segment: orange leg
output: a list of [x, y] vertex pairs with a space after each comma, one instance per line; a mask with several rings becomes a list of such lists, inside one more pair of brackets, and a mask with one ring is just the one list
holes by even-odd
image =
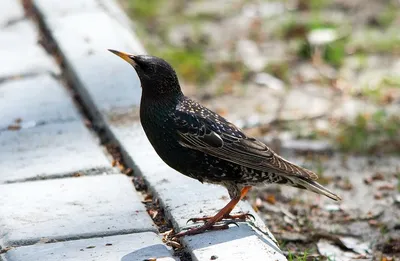
[[[247, 186], [242, 189], [240, 196], [234, 198], [223, 208], [214, 216], [208, 219], [206, 223], [202, 226], [178, 233], [178, 234], [174, 235], [174, 237], [181, 237], [187, 235], [193, 235], [201, 233], [207, 230], [211, 230], [216, 222], [220, 221], [225, 217], [229, 217], [230, 212], [231, 212], [240, 200], [244, 198], [244, 197], [248, 192], [250, 190], [251, 186]], [[216, 227], [216, 229], [220, 228], [221, 227]], [[192, 219], [190, 220], [194, 220], [196, 219]]]

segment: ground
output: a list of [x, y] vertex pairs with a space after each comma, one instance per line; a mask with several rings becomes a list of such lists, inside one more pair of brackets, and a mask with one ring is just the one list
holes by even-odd
[[344, 1], [340, 0], [308, 1], [304, 0], [270, 1], [243, 0], [197, 1], [177, 1], [155, 0], [142, 1], [120, 0], [133, 19], [137, 31], [150, 54], [162, 57], [173, 64], [179, 74], [185, 93], [214, 109], [241, 127], [249, 134], [264, 140], [276, 150], [293, 161], [316, 171], [320, 177], [320, 181], [342, 196], [344, 201], [336, 203], [307, 192], [273, 186], [254, 189], [249, 199], [281, 243], [281, 248], [287, 252], [290, 260], [318, 259], [343, 260], [367, 257], [376, 260], [389, 260], [394, 257], [400, 258], [400, 156], [400, 2], [392, 0], [377, 1], [369, 0]]

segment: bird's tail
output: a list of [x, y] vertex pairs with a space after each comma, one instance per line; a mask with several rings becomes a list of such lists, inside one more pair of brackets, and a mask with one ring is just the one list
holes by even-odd
[[307, 179], [300, 177], [288, 177], [292, 182], [294, 184], [291, 184], [292, 186], [312, 191], [318, 194], [324, 195], [336, 201], [340, 201], [341, 199], [340, 197], [329, 190], [320, 184], [315, 181], [308, 179]]

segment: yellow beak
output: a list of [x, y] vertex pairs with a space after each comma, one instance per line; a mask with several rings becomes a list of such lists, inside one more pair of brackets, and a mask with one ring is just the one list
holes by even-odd
[[108, 50], [121, 58], [126, 61], [130, 64], [134, 66], [136, 64], [134, 60], [132, 59], [134, 56], [134, 55], [118, 51], [110, 49], [108, 49]]

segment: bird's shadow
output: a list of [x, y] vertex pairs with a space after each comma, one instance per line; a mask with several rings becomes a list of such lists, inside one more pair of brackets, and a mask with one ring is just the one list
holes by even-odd
[[121, 258], [121, 261], [139, 261], [152, 260], [156, 260], [160, 259], [164, 257], [170, 257], [171, 255], [165, 245], [161, 244], [155, 244], [157, 245], [153, 245], [141, 248], [128, 254], [127, 254]]
[[[192, 253], [195, 251], [200, 251], [204, 249], [230, 242], [236, 241], [234, 244], [230, 245], [229, 250], [234, 250], [236, 245], [246, 245], [250, 247], [255, 247], [265, 249], [265, 245], [274, 253], [282, 254], [281, 250], [280, 250], [271, 238], [258, 228], [247, 222], [238, 223], [238, 227], [232, 226], [228, 230], [216, 231], [210, 231], [200, 234], [192, 236], [187, 236], [182, 239], [182, 243], [187, 247], [187, 251]], [[138, 249], [128, 254], [124, 255], [121, 259], [121, 261], [142, 261], [155, 259], [159, 259], [165, 257], [170, 257], [171, 255], [166, 246], [162, 244], [157, 244]], [[226, 251], [224, 246], [223, 248], [217, 247], [213, 249], [217, 252], [220, 251]], [[243, 250], [242, 247], [238, 248]]]
[[282, 252], [272, 239], [264, 232], [260, 229], [250, 223], [246, 222], [240, 222], [238, 227], [234, 226], [230, 227], [228, 230], [216, 231], [211, 231], [201, 234], [193, 236], [187, 236], [182, 239], [183, 243], [193, 251], [211, 247], [211, 246], [233, 241], [238, 240], [238, 244], [257, 244], [257, 240], [259, 242], [258, 246], [265, 244], [273, 251], [282, 254]]

